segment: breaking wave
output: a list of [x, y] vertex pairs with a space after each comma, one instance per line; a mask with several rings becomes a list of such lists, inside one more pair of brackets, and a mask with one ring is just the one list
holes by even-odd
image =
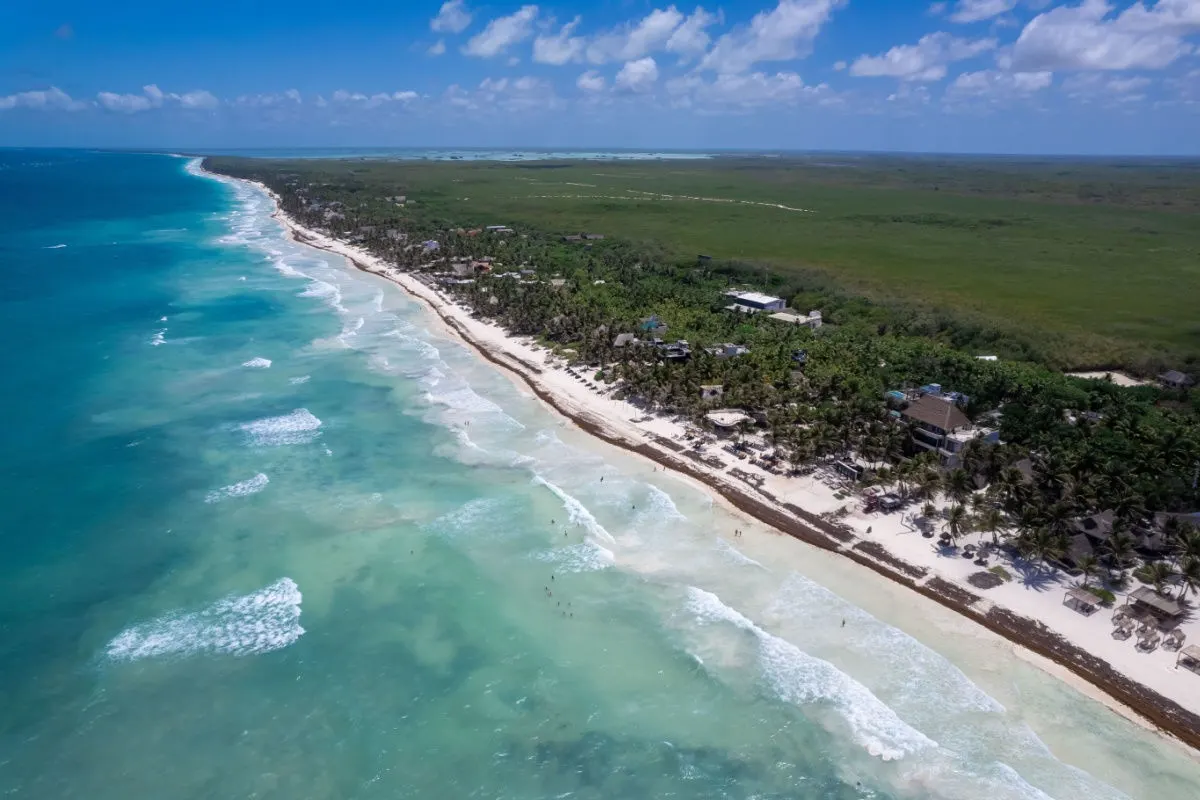
[[278, 446], [310, 443], [320, 436], [321, 421], [305, 408], [300, 408], [286, 415], [265, 418], [242, 424], [238, 427], [248, 436], [250, 443], [255, 446]]
[[286, 647], [296, 641], [305, 631], [299, 624], [302, 596], [295, 582], [286, 577], [249, 595], [227, 597], [198, 612], [171, 613], [127, 629], [108, 643], [105, 654], [116, 661], [133, 661], [146, 658], [176, 657], [203, 654], [222, 654], [245, 656], [266, 653]]
[[210, 492], [205, 497], [205, 503], [215, 503], [226, 499], [246, 496], [257, 493], [265, 489], [269, 482], [267, 474], [260, 473], [251, 478]]
[[243, 363], [242, 366], [247, 368], [264, 369], [269, 368], [272, 364], [272, 360], [260, 357], [256, 357]]
[[810, 656], [791, 643], [764, 631], [736, 610], [726, 605], [714, 594], [695, 587], [687, 587], [687, 608], [704, 624], [727, 623], [753, 635], [757, 641], [759, 661], [764, 679], [780, 700], [799, 705], [824, 704], [834, 708], [849, 725], [856, 740], [874, 756], [887, 760], [895, 760], [927, 748], [936, 747], [936, 743], [906, 723], [867, 688], [826, 661]]

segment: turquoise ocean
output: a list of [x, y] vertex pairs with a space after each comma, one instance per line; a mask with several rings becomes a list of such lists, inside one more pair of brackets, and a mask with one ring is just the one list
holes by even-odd
[[1010, 645], [857, 567], [734, 517], [697, 486], [583, 435], [439, 327], [434, 316], [392, 284], [352, 270], [341, 258], [289, 242], [257, 189], [200, 175], [195, 162], [167, 156], [9, 150], [0, 153], [0, 321], [3, 325], [0, 467], [0, 796], [20, 798], [469, 798], [542, 799], [855, 798], [1195, 798], [1200, 767], [1188, 754], [1015, 656]]

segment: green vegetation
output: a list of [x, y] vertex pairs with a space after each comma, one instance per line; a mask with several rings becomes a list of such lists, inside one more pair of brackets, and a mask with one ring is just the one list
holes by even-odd
[[1110, 590], [1094, 586], [1085, 586], [1085, 590], [1097, 597], [1101, 604], [1107, 607], [1110, 607], [1115, 604], [1116, 598], [1115, 594]]
[[[479, 210], [477, 197], [499, 202], [496, 179], [554, 180], [586, 170], [607, 175], [635, 169], [662, 173], [655, 190], [696, 168], [671, 165], [426, 165], [212, 159], [210, 169], [262, 181], [280, 195], [283, 208], [304, 224], [356, 241], [399, 267], [419, 274], [516, 335], [535, 336], [629, 399], [652, 411], [679, 413], [698, 421], [715, 406], [742, 408], [771, 445], [776, 467], [797, 470], [853, 457], [874, 466], [876, 482], [932, 516], [935, 496], [952, 501], [942, 525], [945, 538], [955, 541], [973, 531], [1014, 547], [1030, 560], [1069, 564], [1114, 586], [1142, 561], [1147, 582], [1185, 592], [1200, 590], [1200, 534], [1182, 513], [1200, 508], [1195, 478], [1200, 465], [1200, 390], [1123, 389], [1107, 382], [1074, 379], [1053, 370], [1056, 349], [1074, 340], [1050, 327], [1025, 334], [896, 301], [858, 296], [817, 273], [762, 269], [746, 263], [682, 256], [670, 246], [634, 238], [609, 215], [567, 222], [554, 216], [579, 212], [569, 202], [539, 218], [522, 194], [522, 214]], [[940, 210], [908, 208], [897, 225], [921, 230], [934, 242], [1019, 228], [1011, 208], [1053, 208], [1053, 226], [1075, 216], [1092, 221], [1087, 236], [1103, 238], [1101, 219], [1152, 214], [1177, 243], [1185, 238], [1189, 217], [1166, 209], [1166, 196], [1200, 204], [1190, 191], [1096, 190], [1067, 203], [1060, 183], [1048, 182], [1037, 196], [980, 197], [970, 171], [951, 185], [958, 194], [916, 188], [895, 175], [886, 190], [814, 182], [812, 191], [860, 197], [857, 214], [881, 193], [946, 197]], [[972, 439], [945, 470], [934, 453], [916, 446], [917, 421], [899, 421], [884, 399], [885, 392], [933, 382], [970, 396], [964, 410], [970, 419], [998, 427], [1002, 445]], [[801, 310], [820, 309], [831, 324], [815, 329], [723, 310], [731, 283], [780, 294]], [[1096, 553], [1079, 555], [1080, 518], [1108, 511], [1112, 530]], [[706, 197], [746, 190], [736, 162], [708, 166]], [[691, 355], [676, 360], [651, 342], [617, 345], [618, 334], [688, 340]], [[788, 182], [789, 169], [811, 177], [814, 166], [780, 166], [782, 178], [754, 165], [754, 191]], [[964, 229], [961, 210], [975, 202], [998, 206]], [[998, 313], [1029, 314], [1034, 302], [999, 297]], [[1192, 302], [1182, 271], [1172, 275], [1177, 306]], [[747, 346], [750, 352], [723, 358], [704, 349], [725, 343]], [[602, 231], [606, 239], [565, 242], [562, 233]], [[1064, 260], [1072, 250], [1039, 238], [1039, 245]], [[668, 202], [636, 204], [650, 221]], [[1006, 358], [986, 362], [975, 357], [984, 345]], [[513, 225], [512, 233], [470, 228], [489, 224]], [[1156, 330], [1182, 330], [1179, 314]], [[1030, 295], [1057, 291], [1048, 277]], [[722, 387], [721, 397], [704, 399], [703, 386]], [[845, 248], [883, 246], [879, 241], [844, 242]], [[1148, 337], [1136, 343], [1143, 356], [1154, 349]], [[887, 239], [887, 233], [866, 235], [859, 219], [858, 238]], [[762, 236], [772, 236], [772, 225], [758, 223]]]
[[1011, 574], [1002, 566], [997, 565], [986, 570], [991, 574], [996, 576], [1006, 583], [1013, 579]]
[[694, 264], [698, 254], [713, 256], [712, 268], [736, 280], [750, 280], [796, 301], [797, 307], [820, 306], [829, 314], [868, 319], [988, 354], [1034, 359], [1056, 368], [1122, 367], [1146, 373], [1196, 364], [1200, 349], [1193, 298], [1200, 295], [1200, 229], [1193, 214], [1200, 209], [1200, 167], [1192, 163], [1142, 164], [944, 160], [916, 158], [851, 158], [830, 156], [798, 160], [738, 159], [687, 162], [481, 163], [311, 162], [302, 166], [307, 180], [335, 183], [359, 195], [407, 194], [417, 199], [422, 216], [468, 226], [500, 222], [560, 233], [594, 231], [657, 249], [664, 260]]

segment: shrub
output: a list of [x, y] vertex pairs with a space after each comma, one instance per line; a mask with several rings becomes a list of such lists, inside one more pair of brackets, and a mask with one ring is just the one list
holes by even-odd
[[1013, 579], [1011, 574], [1002, 566], [997, 565], [988, 569], [988, 572], [1005, 582], [1011, 581]]
[[1005, 579], [994, 573], [994, 568], [987, 571], [981, 571], [974, 573], [968, 577], [968, 583], [977, 588], [982, 589], [987, 589], [994, 588], [1003, 584]]
[[1094, 586], [1088, 586], [1084, 589], [1092, 594], [1100, 600], [1102, 605], [1109, 607], [1115, 603], [1116, 597], [1113, 592], [1103, 588]]

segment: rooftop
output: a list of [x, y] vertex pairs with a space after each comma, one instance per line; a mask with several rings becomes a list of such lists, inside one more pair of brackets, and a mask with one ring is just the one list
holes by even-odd
[[782, 302], [782, 298], [776, 297], [753, 291], [744, 291], [734, 290], [725, 292], [725, 296], [746, 302], [765, 305], [768, 304]]
[[739, 410], [718, 410], [706, 414], [705, 419], [718, 427], [727, 428], [735, 427], [742, 422], [751, 420], [750, 416]]
[[934, 426], [943, 430], [954, 431], [969, 425], [970, 421], [962, 411], [953, 403], [945, 399], [932, 395], [925, 395], [912, 402], [901, 411], [902, 416], [923, 423]]

